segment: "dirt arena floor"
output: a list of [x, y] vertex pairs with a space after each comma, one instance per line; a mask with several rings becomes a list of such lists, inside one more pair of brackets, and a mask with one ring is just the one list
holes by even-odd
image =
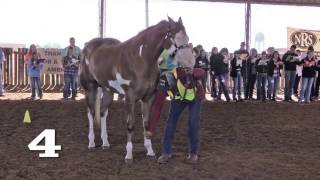
[[[134, 162], [131, 166], [124, 163], [126, 139], [125, 116], [122, 109], [123, 104], [119, 102], [114, 102], [111, 107], [108, 119], [109, 140], [111, 145], [111, 149], [103, 150], [99, 147], [93, 150], [87, 150], [88, 140], [88, 123], [85, 104], [83, 100], [72, 101], [50, 100], [33, 101], [29, 100], [7, 100], [11, 98], [2, 98], [0, 102], [0, 179], [10, 179], [14, 180], [27, 179], [43, 180], [48, 179], [68, 179], [72, 180], [93, 179], [146, 179], [170, 179], [247, 180], [268, 179], [277, 180], [315, 180], [320, 179], [320, 102], [307, 105], [280, 103], [269, 103], [247, 102], [241, 103], [205, 102], [203, 107], [201, 123], [201, 141], [200, 160], [198, 164], [189, 164], [185, 161], [187, 140], [186, 135], [186, 112], [182, 117], [179, 124], [173, 149], [173, 159], [166, 165], [157, 164], [155, 159], [146, 158], [144, 149], [139, 106], [136, 110], [137, 121], [134, 139]], [[56, 129], [56, 144], [62, 146], [59, 158], [38, 158], [38, 151], [29, 151], [27, 146], [43, 129]], [[161, 124], [156, 135], [153, 140], [154, 148], [158, 157], [161, 149], [161, 139], [168, 108], [168, 102], [161, 118]], [[23, 117], [26, 110], [30, 111], [32, 124], [22, 124]], [[101, 144], [98, 129], [96, 135], [96, 144]]]

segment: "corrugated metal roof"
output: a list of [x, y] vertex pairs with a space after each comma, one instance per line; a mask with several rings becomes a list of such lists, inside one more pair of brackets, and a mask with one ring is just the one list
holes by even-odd
[[217, 2], [221, 2], [238, 3], [244, 3], [248, 1], [249, 1], [254, 4], [268, 4], [285, 5], [289, 5], [306, 6], [319, 6], [320, 8], [320, 0], [181, 0], [184, 1], [202, 1]]

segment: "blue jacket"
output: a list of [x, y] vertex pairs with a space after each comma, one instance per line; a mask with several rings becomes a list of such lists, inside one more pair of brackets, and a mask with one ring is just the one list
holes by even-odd
[[30, 60], [28, 63], [28, 73], [30, 77], [40, 77], [41, 71], [43, 67], [43, 63], [41, 62], [34, 61]]
[[0, 62], [1, 64], [4, 60], [4, 56], [2, 48], [0, 48]]

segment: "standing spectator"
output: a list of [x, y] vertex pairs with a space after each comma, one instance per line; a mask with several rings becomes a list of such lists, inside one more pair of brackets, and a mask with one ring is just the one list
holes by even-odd
[[39, 59], [43, 58], [42, 57], [42, 56], [37, 50], [36, 46], [33, 44], [31, 44], [29, 48], [28, 52], [25, 56], [24, 61], [25, 59], [25, 64], [28, 64], [31, 59], [35, 56]]
[[211, 84], [211, 97], [214, 99], [218, 98], [217, 97], [217, 92], [216, 81], [216, 77], [214, 69], [214, 63], [219, 56], [218, 48], [217, 47], [213, 47], [211, 53], [210, 60], [209, 64], [210, 62], [210, 68]]
[[205, 72], [205, 74], [203, 78], [202, 82], [205, 92], [206, 92], [207, 76], [208, 76], [207, 74], [209, 73], [207, 73], [209, 69], [209, 62], [206, 56], [206, 52], [204, 50], [200, 50], [200, 55], [197, 59], [196, 57], [195, 66], [193, 67], [198, 68], [200, 68], [204, 70]]
[[268, 64], [268, 89], [267, 96], [269, 100], [276, 101], [277, 91], [279, 83], [279, 80], [281, 76], [281, 72], [280, 71], [282, 68], [283, 64], [280, 58], [279, 52], [278, 51], [274, 51]]
[[243, 82], [242, 86], [244, 94], [246, 92], [246, 88], [248, 83], [248, 72], [246, 64], [247, 64], [247, 60], [249, 56], [249, 53], [247, 49], [246, 50], [246, 46], [245, 42], [241, 42], [240, 47], [239, 51], [238, 49], [238, 54], [240, 54], [240, 58], [243, 62], [242, 65], [243, 63], [242, 72], [241, 70], [242, 76], [242, 84]]
[[[231, 69], [230, 76], [232, 77], [233, 81], [233, 100], [237, 102], [242, 102], [243, 100], [241, 96], [242, 94], [242, 88], [243, 84], [242, 75], [244, 64], [244, 62], [240, 57], [239, 51], [237, 51], [234, 53], [235, 55], [231, 62]], [[238, 97], [238, 98], [236, 97], [237, 95]]]
[[310, 102], [311, 89], [313, 84], [315, 73], [315, 63], [314, 52], [310, 50], [308, 50], [307, 55], [307, 57], [302, 60], [303, 69], [302, 74], [302, 87], [301, 89], [299, 102], [311, 103]]
[[[81, 49], [77, 46], [75, 44], [75, 39], [74, 37], [70, 37], [69, 42], [69, 46], [68, 46], [64, 49], [63, 54], [64, 57], [67, 56], [68, 51], [69, 47], [72, 47], [73, 49], [73, 53], [72, 55], [77, 59], [81, 59]], [[75, 94], [76, 92], [75, 96], [77, 96], [78, 80], [78, 75], [76, 75], [75, 84]], [[68, 93], [70, 97], [70, 88], [68, 92]]]
[[43, 95], [40, 80], [41, 71], [43, 67], [43, 60], [45, 59], [40, 59], [40, 58], [37, 53], [36, 48], [32, 55], [31, 57], [32, 58], [28, 60], [28, 72], [31, 82], [31, 93], [32, 91], [31, 97], [34, 101], [36, 98], [36, 90], [40, 99], [42, 99]]
[[290, 48], [290, 50], [284, 54], [282, 61], [284, 62], [285, 68], [285, 96], [284, 101], [290, 102], [288, 101], [293, 101], [291, 97], [293, 92], [293, 88], [295, 80], [296, 74], [296, 65], [299, 64], [299, 58], [297, 54], [296, 53], [296, 45], [292, 45]]
[[316, 63], [316, 67], [315, 68], [317, 72], [318, 76], [317, 75], [316, 82], [314, 90], [315, 89], [314, 95], [316, 101], [317, 100], [319, 99], [319, 94], [320, 78], [320, 60], [319, 58], [315, 58], [317, 59]]
[[75, 100], [76, 94], [76, 80], [78, 72], [79, 62], [79, 60], [74, 56], [73, 55], [73, 48], [71, 47], [69, 47], [67, 56], [65, 56], [63, 61], [64, 73], [64, 86], [63, 97], [66, 101], [69, 97], [70, 85], [72, 90], [72, 95], [71, 99], [74, 100]]
[[270, 59], [271, 59], [275, 50], [275, 48], [273, 47], [268, 47], [267, 50], [267, 58]]
[[[303, 69], [302, 65], [296, 65], [296, 76], [294, 86], [294, 94], [297, 98], [298, 96], [298, 89], [300, 81], [302, 74], [302, 67]], [[299, 50], [295, 51], [297, 52], [299, 59], [300, 62], [302, 59], [301, 55], [301, 51]]]
[[2, 49], [0, 46], [0, 96], [4, 96], [4, 84], [3, 79], [4, 67], [3, 62], [5, 61], [5, 57]]
[[230, 100], [229, 94], [226, 82], [226, 77], [228, 73], [228, 60], [229, 62], [228, 55], [228, 49], [226, 48], [222, 48], [219, 54], [218, 54], [213, 58], [212, 58], [210, 63], [213, 68], [214, 74], [215, 74], [215, 78], [217, 78], [219, 82], [219, 90], [218, 101], [219, 99], [220, 101], [222, 92], [224, 93], [225, 97], [227, 102], [231, 101]]
[[193, 50], [195, 54], [195, 58], [198, 58], [200, 55], [202, 50], [204, 50], [202, 45], [198, 44], [200, 45], [197, 45], [197, 46], [193, 48]]
[[75, 39], [74, 37], [70, 37], [69, 42], [69, 46], [68, 46], [64, 49], [63, 54], [64, 57], [68, 55], [68, 51], [69, 47], [72, 47], [73, 49], [73, 53], [72, 55], [78, 59], [80, 59], [81, 53], [81, 49], [77, 46], [75, 44]]
[[[175, 77], [177, 78], [177, 86], [178, 90], [177, 93], [171, 93], [175, 95], [173, 96], [170, 104], [170, 108], [163, 139], [162, 155], [158, 159], [158, 163], [167, 163], [172, 154], [172, 143], [176, 129], [179, 117], [185, 108], [187, 107], [189, 111], [188, 124], [188, 139], [189, 143], [188, 154], [187, 160], [193, 163], [198, 162], [198, 152], [200, 141], [200, 117], [202, 102], [205, 97], [204, 90], [201, 83], [202, 83], [201, 79], [203, 78], [204, 72], [201, 68], [198, 74], [187, 69], [181, 68], [177, 68]], [[193, 76], [191, 81], [187, 79], [189, 76]], [[186, 86], [184, 85], [189, 84]]]
[[266, 99], [266, 87], [267, 79], [268, 65], [269, 59], [267, 59], [267, 55], [265, 51], [263, 51], [261, 55], [263, 57], [259, 58], [256, 62], [257, 76], [257, 100], [262, 100], [264, 103]]
[[255, 64], [258, 58], [258, 54], [256, 49], [252, 48], [250, 51], [250, 55], [247, 61], [246, 66], [247, 64], [248, 77], [248, 81], [245, 94], [245, 98], [251, 100], [253, 99], [253, 93], [255, 85], [257, 74], [256, 66]]

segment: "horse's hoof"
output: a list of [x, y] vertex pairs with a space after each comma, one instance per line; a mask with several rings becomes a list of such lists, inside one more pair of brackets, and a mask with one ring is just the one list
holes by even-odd
[[89, 150], [94, 150], [95, 148], [95, 146], [91, 146], [93, 147], [88, 147]]
[[102, 148], [103, 150], [108, 149], [110, 149], [110, 145], [105, 145], [107, 146], [102, 146]]
[[125, 159], [125, 163], [130, 165], [131, 164], [133, 163], [133, 159]]
[[157, 159], [155, 155], [151, 156], [153, 155], [148, 155], [145, 157], [149, 160], [156, 160]]

